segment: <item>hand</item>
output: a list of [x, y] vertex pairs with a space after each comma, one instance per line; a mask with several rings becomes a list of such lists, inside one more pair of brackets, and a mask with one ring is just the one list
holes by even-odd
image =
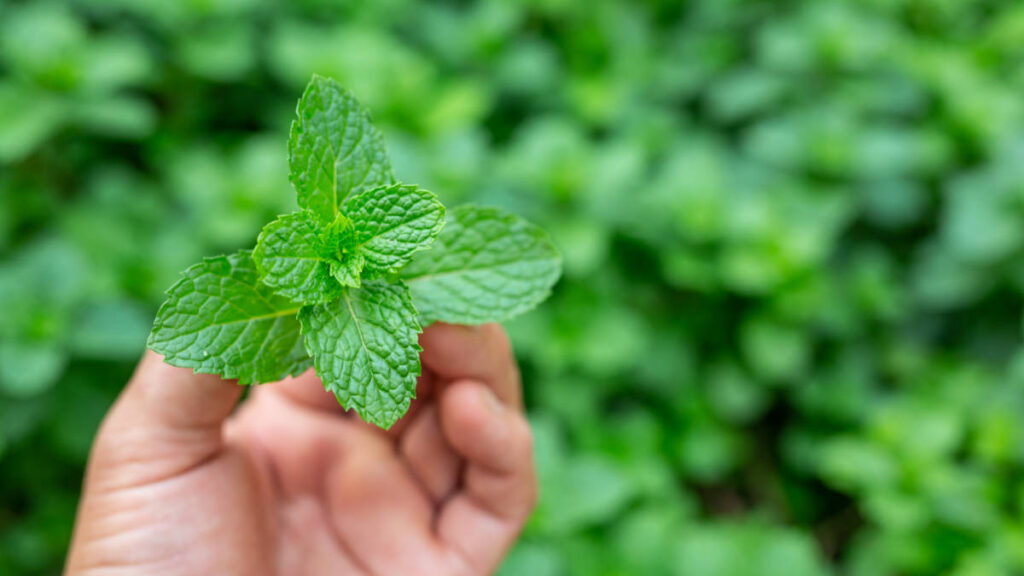
[[522, 413], [518, 373], [504, 333], [496, 324], [474, 328], [435, 324], [421, 335], [423, 372], [411, 410], [391, 431], [384, 432], [343, 411], [312, 371], [297, 378], [258, 387], [233, 415], [243, 386], [165, 364], [149, 351], [103, 424], [94, 443], [65, 574], [230, 575], [472, 575], [492, 573], [517, 536], [536, 500], [536, 487], [529, 427]]

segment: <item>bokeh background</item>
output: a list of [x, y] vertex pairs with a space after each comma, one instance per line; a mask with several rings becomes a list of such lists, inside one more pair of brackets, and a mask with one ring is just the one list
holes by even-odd
[[57, 574], [64, 557], [90, 437], [142, 350], [155, 308], [179, 271], [203, 256], [250, 246], [263, 222], [294, 207], [286, 175], [285, 139], [296, 100], [313, 72], [336, 77], [368, 106], [385, 133], [399, 178], [433, 189], [449, 204], [470, 200], [507, 207], [550, 229], [565, 256], [565, 277], [543, 308], [509, 325], [524, 372], [543, 484], [542, 502], [501, 576], [1007, 575], [1024, 573], [1024, 357], [1021, 353], [1021, 295], [1024, 290], [1024, 4], [1015, 1], [927, 0], [487, 0], [476, 2], [273, 0], [0, 0], [0, 575]]

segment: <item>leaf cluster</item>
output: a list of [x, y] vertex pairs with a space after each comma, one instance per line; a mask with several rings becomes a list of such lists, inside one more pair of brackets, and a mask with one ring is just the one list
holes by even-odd
[[333, 80], [315, 75], [299, 102], [288, 145], [290, 174], [301, 211], [282, 216], [263, 227], [254, 250], [207, 259], [185, 271], [182, 278], [168, 290], [168, 299], [158, 312], [148, 344], [171, 364], [250, 383], [270, 382], [301, 373], [313, 365], [324, 384], [346, 409], [354, 409], [364, 419], [387, 429], [408, 410], [420, 372], [418, 336], [422, 325], [435, 321], [474, 324], [504, 320], [531, 308], [547, 297], [560, 272], [560, 258], [544, 231], [515, 216], [496, 209], [463, 206], [453, 212], [446, 227], [444, 206], [432, 192], [396, 182], [382, 137], [363, 108]]

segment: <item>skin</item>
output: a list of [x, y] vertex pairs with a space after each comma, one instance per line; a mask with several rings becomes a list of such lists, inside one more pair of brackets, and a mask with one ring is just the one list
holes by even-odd
[[149, 351], [103, 423], [93, 446], [65, 575], [321, 575], [480, 575], [494, 572], [534, 506], [537, 492], [529, 427], [523, 415], [518, 372], [505, 334], [496, 324], [474, 328], [435, 324], [421, 335], [423, 372], [411, 411], [388, 432], [376, 428], [343, 411], [313, 373], [256, 388], [239, 406], [243, 386], [162, 363], [161, 357]]

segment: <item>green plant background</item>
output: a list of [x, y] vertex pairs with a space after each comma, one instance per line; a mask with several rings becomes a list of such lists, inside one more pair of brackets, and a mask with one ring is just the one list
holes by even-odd
[[551, 230], [565, 257], [565, 277], [543, 309], [509, 324], [523, 368], [542, 478], [542, 502], [501, 575], [855, 576], [1024, 574], [1024, 355], [1020, 354], [1024, 251], [1024, 4], [1014, 1], [925, 0], [763, 1], [715, 0], [486, 0], [478, 2], [272, 0], [0, 0], [0, 575], [59, 573], [91, 436], [140, 353], [156, 305], [179, 271], [203, 255], [250, 246], [263, 222], [292, 208], [285, 158], [286, 131], [302, 88], [314, 71], [337, 78], [367, 104], [385, 133], [399, 178], [435, 190], [448, 205], [470, 200], [508, 207]]

